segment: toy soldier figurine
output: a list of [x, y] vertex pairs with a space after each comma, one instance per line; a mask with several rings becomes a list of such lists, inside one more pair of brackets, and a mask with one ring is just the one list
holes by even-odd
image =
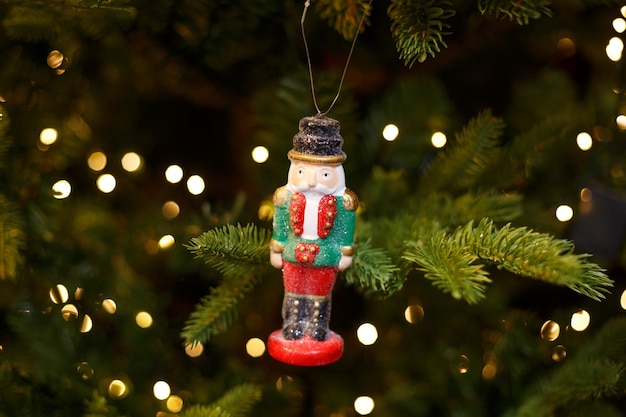
[[343, 339], [329, 328], [332, 289], [338, 272], [346, 269], [352, 264], [355, 216], [358, 200], [355, 194], [346, 188], [342, 164], [346, 157], [342, 150], [343, 140], [339, 132], [340, 126], [338, 121], [322, 115], [300, 119], [299, 132], [293, 139], [293, 148], [288, 154], [291, 164], [286, 185], [277, 189], [274, 195], [274, 225], [273, 236], [270, 246], [270, 261], [273, 266], [282, 270], [285, 292], [282, 311], [283, 328], [272, 333], [268, 345], [270, 355], [282, 362], [305, 366], [323, 365], [339, 360], [343, 351]]

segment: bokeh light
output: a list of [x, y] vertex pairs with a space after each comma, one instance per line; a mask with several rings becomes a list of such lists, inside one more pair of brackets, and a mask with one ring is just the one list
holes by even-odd
[[141, 168], [142, 164], [142, 159], [140, 155], [134, 152], [129, 152], [124, 154], [121, 160], [121, 162], [123, 169], [129, 172], [136, 172]]
[[560, 333], [560, 327], [558, 323], [552, 320], [547, 320], [542, 326], [540, 331], [540, 335], [542, 339], [549, 341], [554, 341], [559, 337]]
[[141, 328], [147, 328], [151, 327], [153, 323], [153, 318], [148, 312], [142, 311], [136, 315], [135, 320], [137, 325]]
[[575, 54], [576, 50], [576, 46], [574, 42], [571, 38], [565, 37], [561, 38], [557, 41], [557, 49], [565, 56], [571, 56]]
[[622, 309], [626, 310], [626, 290], [624, 290], [620, 298], [620, 305]]
[[623, 33], [626, 29], [626, 21], [622, 18], [616, 18], [612, 21], [612, 25], [614, 29], [617, 33]]
[[58, 138], [58, 133], [56, 129], [52, 128], [44, 128], [40, 133], [40, 134], [39, 138], [41, 143], [45, 145], [50, 145], [54, 143], [55, 143]]
[[621, 114], [616, 117], [616, 121], [617, 127], [621, 130], [626, 130], [626, 115]]
[[593, 194], [592, 190], [588, 188], [584, 187], [586, 188], [582, 188], [580, 192], [580, 200], [583, 202], [589, 202], [592, 200]]
[[99, 151], [94, 151], [96, 152], [91, 153], [87, 161], [88, 165], [90, 169], [96, 172], [102, 171], [106, 166], [107, 162], [107, 158], [104, 153]]
[[114, 176], [110, 174], [103, 174], [98, 177], [96, 183], [98, 188], [101, 192], [106, 193], [110, 193], [115, 189], [116, 185], [116, 180]]
[[587, 329], [590, 323], [590, 314], [586, 311], [581, 309], [573, 314], [571, 318], [570, 323], [571, 327], [576, 331], [583, 331]]
[[172, 201], [168, 201], [162, 205], [162, 213], [165, 218], [169, 220], [176, 218], [180, 213], [180, 207], [176, 202]]
[[167, 399], [170, 395], [171, 391], [170, 385], [166, 382], [161, 380], [156, 382], [153, 386], [153, 394], [156, 399], [163, 400]]
[[383, 128], [382, 135], [385, 140], [389, 141], [393, 141], [398, 137], [399, 133], [399, 128], [394, 124], [388, 124]]
[[177, 395], [172, 395], [167, 399], [166, 404], [166, 406], [169, 411], [173, 413], [177, 413], [181, 411], [183, 407], [183, 401], [181, 397]]
[[357, 413], [361, 415], [368, 415], [373, 411], [375, 404], [374, 400], [368, 396], [360, 396], [354, 400], [354, 408]]
[[252, 157], [253, 161], [259, 163], [263, 163], [267, 161], [269, 157], [269, 151], [266, 147], [262, 146], [256, 146], [252, 151]]
[[469, 372], [469, 359], [467, 355], [460, 355], [458, 364], [457, 365], [457, 369], [460, 374], [465, 374]]
[[271, 221], [273, 217], [274, 213], [274, 206], [272, 201], [270, 200], [264, 200], [260, 205], [258, 211], [258, 216], [260, 220], [269, 221]]
[[561, 222], [566, 222], [572, 219], [573, 217], [573, 208], [568, 205], [562, 205], [558, 206], [555, 212], [556, 218]]
[[118, 379], [115, 379], [109, 384], [108, 391], [110, 397], [115, 398], [120, 398], [124, 397], [127, 393], [127, 388], [126, 384], [122, 381]]
[[576, 141], [578, 146], [581, 150], [586, 151], [592, 148], [593, 142], [592, 138], [590, 134], [586, 132], [582, 132], [577, 135]]
[[56, 69], [60, 67], [63, 63], [64, 61], [64, 57], [63, 53], [57, 50], [54, 50], [50, 51], [47, 57], [47, 65], [52, 69]]
[[168, 234], [161, 237], [158, 243], [159, 248], [162, 249], [167, 249], [171, 248], [174, 244], [175, 243], [175, 239], [172, 235]]
[[187, 183], [187, 187], [189, 192], [193, 195], [198, 195], [202, 193], [203, 192], [205, 188], [205, 184], [204, 180], [201, 176], [197, 175], [193, 175], [188, 178]]
[[436, 132], [432, 134], [431, 139], [431, 144], [436, 148], [441, 148], [445, 146], [447, 142], [447, 138], [445, 134], [441, 132]]
[[562, 361], [566, 358], [567, 354], [566, 349], [564, 346], [559, 344], [560, 345], [555, 346], [551, 357], [553, 361], [558, 362]]
[[66, 304], [61, 310], [61, 314], [64, 320], [67, 321], [78, 317], [78, 310], [76, 306], [72, 304]]
[[621, 60], [623, 50], [624, 46], [623, 41], [618, 37], [612, 37], [607, 45], [605, 50], [607, 55], [610, 60], [616, 62]]
[[418, 304], [414, 304], [406, 307], [404, 312], [405, 320], [410, 323], [413, 324], [420, 321], [424, 318], [424, 311], [422, 306]]
[[102, 306], [105, 311], [110, 314], [114, 314], [116, 312], [117, 308], [115, 301], [109, 298], [102, 301]]
[[53, 196], [57, 199], [64, 199], [68, 197], [71, 193], [72, 187], [68, 180], [62, 179], [53, 184], [52, 189], [54, 193]]
[[94, 376], [94, 371], [88, 363], [83, 361], [84, 362], [80, 362], [77, 366], [77, 371], [83, 380], [87, 380]]
[[497, 372], [497, 363], [493, 360], [489, 360], [484, 366], [481, 373], [483, 379], [487, 380], [491, 380], [496, 376]]
[[360, 343], [364, 345], [371, 345], [375, 343], [378, 337], [378, 333], [376, 328], [373, 324], [369, 323], [363, 323], [358, 327], [357, 332], [357, 337]]
[[67, 288], [62, 284], [57, 284], [55, 287], [51, 288], [49, 292], [50, 298], [54, 304], [62, 304], [68, 301], [69, 297], [69, 292]]
[[167, 181], [173, 184], [175, 184], [181, 181], [183, 177], [183, 171], [181, 167], [177, 165], [169, 165], [165, 171], [165, 177]]
[[190, 357], [198, 357], [202, 355], [204, 348], [202, 343], [196, 343], [194, 344], [187, 344], [185, 347], [185, 353]]
[[250, 338], [246, 344], [246, 351], [249, 356], [256, 358], [260, 357], [264, 354], [266, 349], [264, 341], [258, 338]]
[[82, 333], [86, 333], [92, 330], [93, 324], [91, 317], [89, 315], [85, 314], [82, 321], [80, 329], [81, 334]]

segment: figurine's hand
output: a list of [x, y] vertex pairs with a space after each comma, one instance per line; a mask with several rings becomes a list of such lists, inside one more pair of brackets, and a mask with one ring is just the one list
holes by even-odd
[[283, 264], [282, 258], [282, 254], [277, 252], [270, 252], [270, 261], [271, 265], [278, 269], [282, 269], [282, 262]]
[[351, 266], [353, 257], [351, 256], [342, 255], [339, 263], [338, 268], [341, 272], [342, 271], [349, 268]]

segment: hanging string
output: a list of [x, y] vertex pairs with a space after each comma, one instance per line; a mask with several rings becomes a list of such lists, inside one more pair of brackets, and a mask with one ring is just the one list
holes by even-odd
[[301, 29], [306, 55], [309, 73], [310, 84], [311, 88], [313, 102], [318, 115], [325, 115], [331, 110], [339, 98], [352, 54], [354, 50], [357, 39], [363, 23], [367, 14], [367, 10], [370, 6], [373, 0], [369, 0], [368, 5], [361, 18], [355, 34], [352, 43], [343, 71], [340, 81], [337, 93], [327, 110], [323, 112], [319, 108], [316, 97], [313, 73], [309, 49], [306, 37], [304, 26], [307, 12], [310, 5], [310, 0], [306, 0], [305, 3], [301, 19]]

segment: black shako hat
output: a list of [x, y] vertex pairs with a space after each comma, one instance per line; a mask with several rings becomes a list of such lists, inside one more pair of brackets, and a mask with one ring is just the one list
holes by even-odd
[[299, 123], [299, 131], [293, 138], [293, 149], [288, 152], [288, 157], [293, 160], [299, 160], [304, 162], [320, 164], [341, 164], [346, 158], [346, 154], [342, 151], [343, 139], [340, 133], [340, 125], [337, 120], [321, 115], [316, 115], [302, 118]]

